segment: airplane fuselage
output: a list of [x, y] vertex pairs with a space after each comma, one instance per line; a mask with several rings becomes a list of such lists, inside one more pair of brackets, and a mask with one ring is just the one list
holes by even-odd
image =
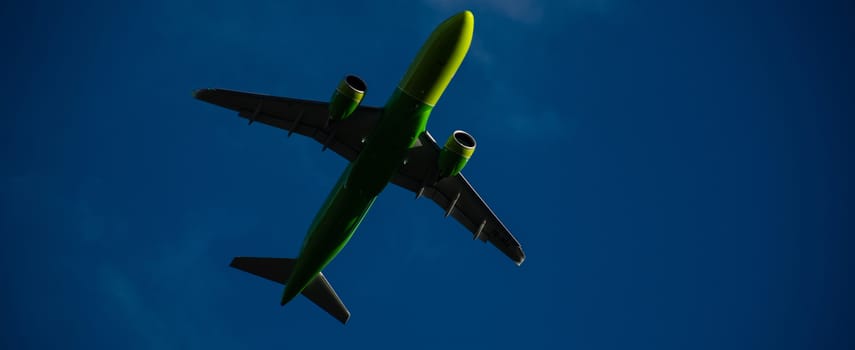
[[409, 149], [424, 131], [431, 111], [460, 65], [468, 50], [472, 37], [474, 22], [472, 14], [468, 10], [450, 18], [437, 27], [423, 46], [396, 89], [385, 105], [382, 116], [376, 127], [365, 141], [365, 145], [355, 161], [347, 166], [311, 224], [282, 297], [281, 304], [285, 304], [302, 291], [341, 250], [347, 243], [376, 199], [404, 162]]

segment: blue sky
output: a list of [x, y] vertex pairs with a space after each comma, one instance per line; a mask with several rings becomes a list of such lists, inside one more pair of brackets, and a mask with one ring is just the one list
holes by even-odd
[[[853, 153], [855, 34], [852, 3], [585, 0], [571, 1], [504, 0], [381, 2], [177, 1], [135, 3], [38, 1], [0, 4], [3, 51], [0, 189], [0, 258], [3, 277], [0, 348], [160, 349], [332, 348], [489, 348], [658, 349], [853, 348]], [[344, 327], [302, 297], [280, 309], [280, 286], [227, 267], [234, 255], [294, 257], [312, 218], [346, 163], [314, 142], [260, 124], [249, 127], [231, 112], [191, 99], [192, 89], [214, 86], [325, 101], [343, 74], [356, 73], [369, 83], [366, 105], [382, 105], [433, 26], [461, 9], [473, 9], [477, 31], [468, 57], [436, 108], [428, 128], [440, 140], [456, 128], [472, 132], [480, 147], [464, 172], [525, 247], [528, 259], [519, 269], [492, 247], [473, 242], [469, 234], [431, 202], [392, 186], [385, 190], [351, 242], [325, 272], [354, 315]]]

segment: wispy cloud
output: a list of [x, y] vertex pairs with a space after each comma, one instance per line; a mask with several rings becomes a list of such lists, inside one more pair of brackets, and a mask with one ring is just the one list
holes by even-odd
[[211, 267], [210, 237], [220, 237], [234, 231], [228, 229], [221, 231], [206, 228], [205, 223], [197, 222], [186, 225], [203, 227], [197, 230], [189, 229], [176, 231], [171, 237], [171, 242], [143, 254], [144, 261], [125, 261], [105, 260], [96, 266], [98, 294], [104, 296], [101, 306], [110, 310], [111, 315], [120, 319], [133, 338], [128, 341], [144, 348], [170, 349], [207, 348], [214, 344], [235, 346], [236, 342], [229, 333], [223, 331], [224, 324], [218, 318], [217, 311], [208, 307], [217, 303], [217, 292], [208, 292], [207, 289], [225, 289], [221, 275], [212, 275], [211, 271], [221, 271], [221, 266]]
[[136, 337], [131, 343], [137, 343], [145, 347], [166, 349], [174, 342], [168, 339], [165, 332], [163, 319], [148, 305], [130, 276], [111, 265], [104, 264], [98, 268], [98, 286], [101, 290], [102, 295], [107, 296], [105, 303], [114, 311], [114, 315], [123, 317], [122, 321], [131, 333]]
[[[103, 194], [117, 189], [96, 178], [69, 180], [67, 175], [45, 174], [35, 172], [0, 176], [0, 193], [6, 198], [14, 198], [24, 212], [44, 213], [41, 217], [52, 224], [39, 226], [42, 230], [21, 232], [8, 242], [22, 246], [37, 246], [41, 253], [55, 256], [43, 250], [60, 249], [62, 264], [74, 266], [68, 270], [83, 271], [51, 282], [59, 283], [78, 280], [75, 284], [64, 286], [63, 293], [52, 295], [56, 304], [80, 304], [80, 310], [89, 310], [88, 315], [78, 314], [81, 329], [92, 327], [111, 333], [104, 342], [117, 341], [125, 348], [189, 349], [196, 348], [210, 348], [213, 344], [234, 348], [238, 343], [226, 330], [227, 326], [210, 306], [217, 304], [217, 293], [209, 290], [221, 290], [228, 287], [222, 277], [223, 266], [210, 263], [219, 258], [211, 253], [211, 242], [239, 235], [239, 229], [247, 221], [240, 218], [224, 226], [223, 222], [212, 223], [211, 216], [224, 217], [224, 209], [210, 208], [200, 213], [185, 214], [179, 223], [139, 222], [139, 218], [113, 206], [113, 198]], [[37, 259], [23, 267], [26, 271], [53, 271], [40, 264], [52, 264], [51, 260]], [[33, 215], [12, 219], [12, 227], [29, 225], [19, 223], [37, 217]], [[154, 209], [148, 209], [153, 222], [160, 213]], [[163, 229], [150, 232], [139, 230], [153, 227]], [[39, 282], [35, 286], [48, 286]]]
[[605, 13], [611, 9], [615, 0], [573, 0], [555, 1], [533, 0], [425, 0], [429, 6], [442, 11], [454, 11], [466, 8], [475, 9], [481, 9], [496, 13], [511, 20], [522, 23], [535, 24], [542, 22], [547, 15], [559, 14], [563, 15], [570, 11]]
[[[509, 135], [516, 139], [526, 140], [531, 138], [548, 137], [554, 136], [564, 132], [567, 127], [566, 122], [551, 104], [530, 100], [524, 92], [524, 85], [514, 82], [512, 75], [502, 73], [517, 69], [514, 62], [506, 61], [502, 55], [496, 54], [484, 37], [475, 37], [469, 52], [469, 58], [478, 63], [475, 67], [483, 72], [489, 78], [486, 85], [481, 87], [488, 91], [489, 104], [495, 112], [491, 113], [492, 117], [482, 126], [486, 128], [499, 128], [512, 131]], [[506, 40], [502, 45], [508, 45]]]
[[489, 128], [495, 128], [512, 132], [506, 134], [513, 139], [524, 140], [547, 138], [553, 138], [567, 131], [569, 126], [567, 121], [549, 105], [543, 105], [525, 98], [512, 87], [504, 82], [495, 82], [491, 86], [490, 103], [496, 111], [502, 112], [493, 114], [499, 118], [492, 118], [482, 127]]
[[426, 0], [429, 5], [444, 11], [452, 10], [464, 7], [482, 7], [496, 12], [515, 21], [531, 23], [539, 21], [543, 15], [543, 8], [540, 2], [533, 0], [443, 0]]

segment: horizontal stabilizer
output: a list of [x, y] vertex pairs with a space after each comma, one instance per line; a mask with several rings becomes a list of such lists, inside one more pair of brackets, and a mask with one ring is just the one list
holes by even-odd
[[[288, 280], [293, 270], [295, 263], [295, 259], [279, 258], [235, 257], [229, 265], [233, 267], [284, 285]], [[350, 313], [330, 284], [323, 274], [319, 273], [303, 290], [301, 293], [314, 303], [323, 309], [342, 323], [346, 323], [350, 316]]]
[[303, 295], [344, 324], [350, 318], [350, 313], [330, 284], [321, 272], [306, 287], [302, 292]]
[[235, 257], [231, 262], [230, 266], [255, 275], [284, 285], [287, 281], [291, 274], [296, 260], [287, 258], [269, 258], [247, 257]]

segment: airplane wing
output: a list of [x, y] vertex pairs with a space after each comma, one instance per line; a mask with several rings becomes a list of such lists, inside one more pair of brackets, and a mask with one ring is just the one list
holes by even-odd
[[293, 132], [313, 138], [322, 144], [324, 149], [329, 148], [350, 161], [355, 160], [363, 145], [363, 139], [369, 135], [382, 114], [382, 108], [361, 106], [349, 117], [341, 121], [329, 122], [328, 103], [322, 102], [258, 94], [222, 89], [201, 89], [194, 92], [194, 98], [237, 111], [240, 116], [249, 120], [250, 124], [255, 121], [283, 129], [289, 132], [289, 137]]
[[446, 216], [451, 215], [473, 233], [473, 239], [479, 239], [484, 242], [489, 241], [517, 264], [521, 265], [526, 257], [519, 243], [473, 188], [462, 174], [438, 180], [438, 159], [440, 147], [429, 133], [425, 131], [410, 150], [406, 163], [391, 181], [395, 184], [413, 192], [420, 196], [425, 196], [429, 198], [446, 211]]

